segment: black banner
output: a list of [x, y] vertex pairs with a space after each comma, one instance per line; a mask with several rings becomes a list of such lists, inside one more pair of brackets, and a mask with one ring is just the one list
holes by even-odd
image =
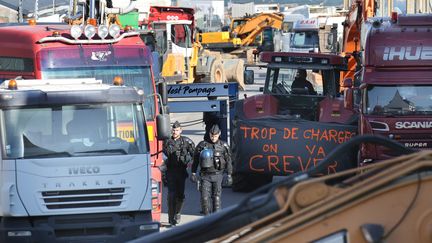
[[[289, 116], [272, 117], [253, 119], [246, 119], [241, 117], [237, 117], [232, 130], [232, 143], [235, 171], [251, 173], [279, 175], [288, 175], [300, 171], [304, 171], [314, 166], [322, 160], [337, 146], [345, 142], [355, 135], [357, 130], [356, 126], [331, 123], [322, 123], [293, 118]], [[349, 168], [351, 168], [356, 165], [356, 154], [350, 152], [345, 156], [341, 157], [337, 160], [327, 166], [327, 173], [329, 174]]]

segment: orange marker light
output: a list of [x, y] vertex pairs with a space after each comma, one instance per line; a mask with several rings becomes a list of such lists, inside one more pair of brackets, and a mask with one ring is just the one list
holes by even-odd
[[13, 90], [17, 90], [17, 84], [16, 80], [12, 79], [13, 80], [9, 80], [8, 85], [8, 89]]
[[34, 19], [29, 19], [28, 22], [29, 25], [36, 25], [36, 20]]
[[131, 31], [132, 29], [132, 27], [128, 25], [127, 24], [124, 28], [124, 31], [127, 32]]
[[113, 80], [113, 85], [117, 86], [121, 86], [124, 85], [124, 81], [123, 81], [122, 77], [118, 76], [115, 76]]
[[87, 21], [88, 24], [95, 26], [97, 26], [97, 19], [89, 18]]
[[53, 31], [52, 36], [55, 37], [59, 37], [60, 36], [60, 32], [58, 31]]

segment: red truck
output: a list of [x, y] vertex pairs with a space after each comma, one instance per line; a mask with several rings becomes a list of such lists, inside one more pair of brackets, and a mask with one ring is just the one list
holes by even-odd
[[[358, 102], [353, 102], [353, 94], [358, 92], [357, 99], [359, 103], [359, 134], [375, 134], [391, 138], [409, 148], [432, 149], [432, 80], [431, 76], [432, 58], [432, 42], [430, 30], [432, 26], [432, 15], [395, 15], [389, 20], [377, 19], [370, 25], [370, 29], [365, 38], [363, 57], [363, 67], [359, 79], [361, 83], [358, 88], [351, 88], [346, 91], [346, 103], [349, 107]], [[392, 151], [380, 146], [366, 144], [361, 146], [359, 157], [360, 164], [386, 159], [394, 156]]]
[[[152, 157], [153, 211], [153, 219], [159, 221], [161, 212], [161, 174], [158, 167], [162, 162], [162, 142], [158, 138], [157, 116], [160, 110], [157, 102], [155, 82], [152, 72], [152, 58], [150, 50], [139, 37], [139, 33], [131, 30], [122, 30], [117, 26], [113, 25], [109, 27], [86, 25], [84, 29], [78, 25], [56, 24], [0, 24], [0, 76], [0, 82], [19, 77], [26, 79], [96, 78], [106, 83], [112, 83], [115, 77], [120, 77], [127, 86], [136, 86], [143, 89], [148, 98], [144, 104], [149, 144]], [[126, 126], [120, 134], [129, 134]], [[84, 36], [85, 31], [90, 37]], [[102, 36], [104, 29], [106, 36]], [[125, 140], [130, 139], [126, 135]]]

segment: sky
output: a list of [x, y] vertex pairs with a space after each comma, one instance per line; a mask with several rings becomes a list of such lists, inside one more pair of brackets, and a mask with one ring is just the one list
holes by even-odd
[[[70, 1], [68, 0], [39, 0], [39, 8], [42, 9], [45, 7], [49, 6], [53, 6], [52, 5], [54, 1], [55, 5], [68, 5]], [[25, 13], [26, 13], [30, 11], [32, 12], [34, 10], [35, 4], [35, 0], [24, 0], [22, 1], [24, 12]], [[7, 6], [15, 6], [15, 9], [18, 10], [18, 6], [19, 0], [0, 0], [0, 4], [3, 4]]]
[[[343, 0], [255, 0], [255, 3], [298, 3], [302, 5], [305, 4], [319, 4], [324, 2], [324, 5], [333, 6], [338, 6], [343, 4]], [[46, 7], [52, 7], [53, 2], [57, 5], [68, 5], [71, 0], [39, 0], [39, 8], [42, 9]], [[35, 3], [35, 0], [23, 0], [24, 13], [33, 12]], [[0, 0], [0, 4], [6, 4], [4, 5], [15, 6], [18, 10], [18, 4], [19, 0]], [[233, 3], [246, 3], [254, 0], [231, 0], [232, 4]], [[226, 0], [224, 1], [229, 2], [230, 0]]]

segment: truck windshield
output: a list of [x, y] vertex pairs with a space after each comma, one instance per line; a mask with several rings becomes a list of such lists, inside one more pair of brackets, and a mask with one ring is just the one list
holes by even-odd
[[316, 32], [311, 32], [313, 31], [309, 32], [295, 32], [293, 35], [291, 44], [293, 48], [318, 48], [319, 46], [319, 42], [318, 33]]
[[432, 115], [432, 86], [420, 85], [411, 85], [389, 86], [369, 85], [365, 93], [366, 98], [364, 114], [381, 115]]
[[[112, 84], [114, 77], [119, 76], [124, 80], [125, 85], [138, 87], [144, 90], [145, 93], [150, 95], [155, 93], [154, 85], [151, 73], [150, 64], [151, 57], [148, 49], [133, 47], [135, 48], [117, 47], [115, 49], [104, 47], [78, 47], [72, 46], [68, 48], [44, 49], [38, 54], [41, 65], [41, 79], [48, 79], [79, 78], [95, 78], [107, 84]], [[154, 96], [149, 97], [145, 103], [146, 118], [150, 120], [154, 120], [155, 110], [155, 100]]]
[[126, 154], [140, 154], [148, 152], [148, 148], [144, 124], [144, 119], [141, 105], [136, 104], [100, 104], [96, 105], [70, 105], [50, 107], [20, 108], [6, 109], [1, 111], [2, 115], [2, 125], [3, 157], [12, 159], [33, 158], [47, 158], [81, 156], [94, 156]]

